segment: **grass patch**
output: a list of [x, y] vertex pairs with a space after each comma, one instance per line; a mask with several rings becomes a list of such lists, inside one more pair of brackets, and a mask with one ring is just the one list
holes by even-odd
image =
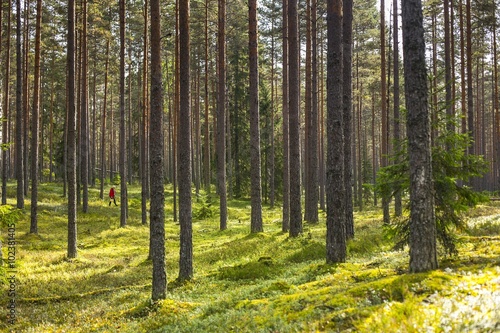
[[[230, 201], [228, 209], [228, 230], [219, 231], [217, 198], [201, 193], [193, 208], [198, 218], [193, 221], [194, 279], [183, 283], [177, 281], [179, 250], [179, 225], [173, 221], [170, 186], [166, 190], [166, 259], [168, 282], [167, 300], [151, 303], [151, 263], [148, 259], [149, 228], [141, 224], [140, 188], [129, 187], [130, 204], [128, 226], [119, 228], [119, 207], [109, 207], [106, 200], [99, 199], [97, 188], [90, 189], [89, 213], [78, 212], [78, 259], [66, 260], [67, 214], [61, 186], [54, 184], [41, 184], [39, 208], [39, 235], [29, 235], [29, 201], [25, 210], [15, 213], [17, 243], [16, 304], [18, 320], [12, 327], [6, 324], [7, 311], [0, 311], [0, 329], [21, 332], [263, 332], [397, 332], [440, 331], [461, 332], [498, 330], [500, 270], [500, 204], [496, 202], [486, 203], [469, 213], [469, 232], [461, 235], [460, 255], [440, 258], [441, 269], [426, 273], [408, 274], [408, 251], [391, 251], [392, 246], [384, 236], [381, 211], [377, 208], [355, 213], [355, 238], [348, 243], [348, 258], [346, 263], [331, 265], [325, 263], [325, 215], [320, 213], [321, 224], [304, 224], [304, 235], [293, 239], [281, 231], [281, 208], [263, 208], [264, 233], [250, 234], [250, 201], [245, 199]], [[4, 296], [0, 300], [0, 308], [5, 309], [7, 300]], [[3, 280], [0, 293], [7, 294], [7, 286]], [[10, 184], [8, 193], [13, 194], [14, 184]], [[465, 318], [459, 322], [451, 318]], [[1, 235], [5, 238], [5, 226]]]

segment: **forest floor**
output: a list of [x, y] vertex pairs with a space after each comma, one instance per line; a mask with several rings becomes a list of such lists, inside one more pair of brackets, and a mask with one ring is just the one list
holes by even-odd
[[[305, 224], [303, 236], [293, 239], [281, 231], [281, 207], [263, 209], [264, 233], [249, 234], [250, 200], [230, 200], [228, 209], [229, 221], [227, 231], [218, 231], [218, 202], [211, 203], [206, 195], [194, 200], [193, 214], [194, 280], [182, 284], [177, 282], [179, 250], [179, 225], [172, 219], [171, 188], [167, 188], [166, 207], [166, 239], [168, 292], [166, 300], [151, 305], [151, 263], [148, 259], [149, 229], [141, 224], [140, 187], [129, 186], [129, 218], [127, 227], [119, 228], [120, 207], [108, 206], [108, 201], [99, 199], [97, 189], [90, 189], [89, 214], [78, 213], [78, 259], [66, 260], [67, 224], [66, 203], [60, 186], [43, 184], [40, 189], [39, 208], [39, 235], [29, 235], [29, 199], [15, 226], [16, 247], [14, 297], [8, 296], [11, 285], [4, 280], [0, 292], [0, 331], [31, 332], [329, 332], [500, 332], [500, 202], [490, 202], [473, 209], [467, 216], [471, 229], [470, 233], [462, 235], [458, 256], [439, 256], [440, 268], [432, 272], [417, 274], [408, 274], [409, 250], [393, 251], [384, 231], [380, 209], [371, 207], [361, 212], [355, 212], [355, 238], [349, 242], [347, 263], [329, 266], [325, 262], [325, 216], [321, 212], [319, 224]], [[15, 300], [16, 324], [8, 324], [8, 305]], [[7, 258], [6, 227], [1, 231], [4, 239], [3, 258]], [[9, 197], [14, 197], [14, 184], [10, 184]]]

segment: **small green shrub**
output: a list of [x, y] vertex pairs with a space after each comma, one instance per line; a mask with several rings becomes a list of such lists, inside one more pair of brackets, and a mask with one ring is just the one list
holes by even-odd
[[241, 280], [249, 280], [264, 279], [272, 277], [279, 273], [279, 268], [275, 266], [272, 260], [260, 260], [256, 262], [250, 262], [245, 264], [229, 267], [224, 267], [219, 269], [218, 277], [221, 279], [236, 281]]
[[197, 208], [194, 209], [193, 214], [194, 219], [199, 220], [203, 220], [213, 218], [216, 214], [216, 210], [212, 205], [213, 203], [210, 195], [198, 195], [198, 201]]
[[[447, 125], [454, 124], [454, 120], [443, 117], [441, 121], [433, 125], [440, 128], [439, 133], [432, 148], [432, 174], [434, 189], [433, 194], [434, 198], [436, 229], [437, 239], [449, 255], [457, 255], [458, 233], [466, 230], [465, 214], [471, 207], [475, 207], [478, 203], [486, 201], [486, 197], [466, 185], [474, 177], [481, 177], [487, 170], [487, 163], [482, 156], [466, 154], [468, 147], [472, 144], [472, 140], [468, 134], [459, 134], [448, 130]], [[409, 160], [407, 144], [407, 140], [400, 143], [400, 152], [393, 157], [395, 163], [380, 170], [377, 179], [377, 188], [381, 195], [387, 197], [393, 196], [397, 193], [404, 195], [408, 193], [410, 185], [409, 172]], [[401, 249], [409, 242], [410, 222], [408, 216], [395, 220], [388, 230], [388, 235], [394, 239], [396, 248]], [[406, 209], [410, 211], [409, 200]]]
[[288, 257], [287, 260], [292, 263], [299, 263], [309, 261], [324, 259], [326, 255], [326, 245], [315, 241], [313, 241], [300, 249]]

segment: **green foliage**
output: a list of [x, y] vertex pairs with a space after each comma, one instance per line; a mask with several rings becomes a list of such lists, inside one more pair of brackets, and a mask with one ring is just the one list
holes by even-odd
[[274, 265], [273, 260], [269, 257], [262, 257], [256, 262], [251, 262], [237, 266], [227, 267], [220, 268], [218, 276], [221, 279], [236, 281], [241, 280], [268, 279], [278, 274], [280, 270]]
[[193, 210], [193, 218], [197, 220], [201, 220], [213, 218], [216, 214], [216, 208], [212, 206], [213, 202], [211, 197], [208, 193], [208, 195], [198, 194], [197, 199], [197, 201]]
[[[472, 143], [468, 134], [459, 134], [448, 130], [443, 126], [438, 126], [439, 133], [432, 148], [432, 161], [437, 238], [448, 254], [457, 254], [457, 232], [465, 231], [466, 227], [464, 218], [467, 211], [487, 198], [474, 190], [466, 184], [474, 177], [479, 177], [487, 171], [487, 164], [481, 155], [467, 155], [467, 149]], [[397, 192], [407, 195], [409, 188], [409, 162], [407, 150], [407, 141], [402, 141], [400, 152], [392, 158], [396, 163], [380, 170], [377, 179], [377, 188], [381, 195], [392, 196]], [[397, 248], [401, 248], [408, 243], [409, 233], [409, 219], [407, 215], [397, 219], [387, 228], [389, 236], [394, 237]], [[441, 125], [453, 124], [453, 120], [448, 120], [448, 122]], [[406, 210], [410, 208], [410, 202], [407, 202]]]
[[2, 229], [6, 227], [10, 224], [16, 224], [20, 219], [22, 215], [22, 211], [10, 205], [3, 205], [1, 206], [0, 207], [0, 226]]

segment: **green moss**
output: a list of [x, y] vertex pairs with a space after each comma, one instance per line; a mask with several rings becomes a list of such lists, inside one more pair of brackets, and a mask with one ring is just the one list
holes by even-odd
[[287, 258], [287, 261], [294, 263], [299, 263], [309, 261], [324, 259], [326, 255], [326, 245], [321, 243], [314, 241], [310, 243], [305, 245], [300, 249], [296, 251]]
[[[499, 219], [492, 215], [472, 235], [463, 235], [459, 255], [440, 259], [441, 269], [426, 273], [408, 274], [408, 251], [389, 252], [390, 245], [383, 235], [380, 209], [355, 213], [356, 236], [349, 244], [347, 263], [331, 265], [325, 263], [325, 224], [305, 224], [302, 237], [291, 238], [280, 230], [281, 207], [263, 209], [265, 233], [250, 234], [249, 219], [249, 200], [229, 201], [228, 229], [220, 232], [217, 218], [202, 219], [193, 223], [194, 280], [183, 283], [177, 282], [179, 251], [179, 225], [172, 222], [171, 187], [166, 187], [166, 262], [169, 282], [167, 300], [151, 304], [151, 263], [148, 259], [149, 228], [140, 223], [140, 187], [129, 187], [130, 204], [127, 228], [119, 228], [119, 211], [98, 198], [98, 189], [91, 189], [90, 213], [78, 215], [78, 259], [66, 260], [67, 215], [65, 199], [60, 196], [62, 188], [42, 183], [39, 222], [39, 235], [29, 235], [28, 214], [22, 213], [16, 226], [18, 238], [18, 304], [19, 322], [13, 327], [5, 326], [5, 313], [0, 311], [0, 330], [31, 331], [112, 332], [325, 332], [349, 331], [364, 332], [418, 331], [429, 323], [422, 310], [425, 305], [432, 313], [429, 318], [439, 320], [439, 308], [431, 303], [450, 297], [478, 294], [473, 287], [457, 293], [457, 286], [476, 284], [485, 289], [493, 288], [492, 277], [498, 276], [500, 245], [497, 235], [490, 234]], [[492, 202], [469, 213], [477, 219], [488, 213], [498, 214], [500, 206]], [[0, 307], [5, 307], [5, 299], [0, 298]], [[15, 184], [9, 184], [10, 193]]]
[[219, 269], [218, 277], [221, 279], [237, 281], [240, 280], [247, 280], [266, 279], [275, 276], [279, 273], [280, 268], [273, 264], [272, 260], [261, 260], [257, 262], [250, 262], [246, 264], [239, 265], [231, 267], [223, 267]]

